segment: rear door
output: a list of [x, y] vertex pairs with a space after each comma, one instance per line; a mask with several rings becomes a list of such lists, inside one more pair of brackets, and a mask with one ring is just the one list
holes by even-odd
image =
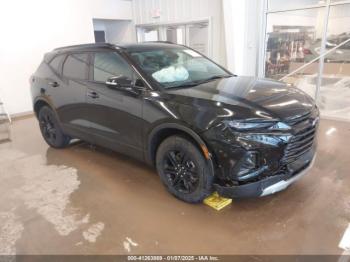
[[51, 97], [54, 102], [60, 121], [65, 132], [75, 137], [90, 141], [89, 136], [86, 135], [89, 131], [89, 124], [86, 118], [87, 112], [86, 94], [87, 90], [90, 53], [68, 53], [62, 61], [61, 78], [58, 83], [52, 83], [52, 93]]
[[133, 156], [135, 157], [142, 158], [142, 151], [141, 134], [143, 122], [142, 117], [142, 110], [143, 98], [142, 93], [132, 92], [120, 89], [107, 87], [105, 83], [109, 77], [116, 76], [124, 76], [130, 79], [134, 79], [134, 72], [130, 65], [115, 51], [103, 51], [94, 53], [92, 57], [90, 73], [91, 77], [91, 81], [87, 93], [87, 101], [89, 105], [89, 116], [90, 126], [95, 136], [96, 143]]

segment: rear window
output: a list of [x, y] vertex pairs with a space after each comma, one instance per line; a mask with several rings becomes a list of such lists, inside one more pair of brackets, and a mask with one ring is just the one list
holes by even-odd
[[61, 69], [61, 63], [64, 57], [64, 55], [59, 55], [55, 57], [49, 64], [54, 71], [58, 73], [60, 73]]
[[74, 54], [68, 55], [68, 56], [64, 63], [63, 68], [63, 75], [66, 77], [77, 79], [87, 79], [88, 67], [88, 54], [84, 53], [79, 53], [81, 54]]

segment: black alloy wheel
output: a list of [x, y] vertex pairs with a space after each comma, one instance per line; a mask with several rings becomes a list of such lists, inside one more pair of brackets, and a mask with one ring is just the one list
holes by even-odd
[[70, 141], [70, 137], [66, 136], [61, 129], [56, 117], [55, 114], [52, 109], [46, 106], [45, 106], [40, 109], [38, 117], [39, 119], [39, 124], [42, 135], [44, 139], [51, 147], [58, 148], [62, 148], [66, 147], [69, 143]]
[[172, 186], [176, 190], [182, 193], [188, 194], [194, 192], [197, 187], [198, 187], [199, 183], [199, 176], [196, 165], [189, 155], [183, 150], [170, 150], [165, 156], [163, 162], [163, 167], [164, 173]]
[[205, 158], [200, 150], [192, 142], [185, 138], [180, 136], [173, 136], [164, 140], [159, 147], [157, 151], [156, 162], [158, 172], [162, 181], [165, 185], [168, 191], [180, 199], [187, 202], [194, 203], [200, 202], [211, 193], [213, 178], [213, 171], [211, 165]]

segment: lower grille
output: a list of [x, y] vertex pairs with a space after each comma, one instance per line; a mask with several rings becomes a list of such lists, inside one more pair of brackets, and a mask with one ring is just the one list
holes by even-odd
[[295, 136], [291, 139], [286, 148], [283, 156], [282, 161], [283, 164], [287, 164], [292, 162], [297, 159], [302, 155], [312, 148], [315, 136], [316, 131], [316, 127], [317, 126], [309, 124], [311, 125], [309, 126], [295, 134]]

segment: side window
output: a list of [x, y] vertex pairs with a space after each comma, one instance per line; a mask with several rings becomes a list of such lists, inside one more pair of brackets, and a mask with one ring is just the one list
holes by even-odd
[[97, 52], [94, 56], [94, 62], [93, 66], [94, 80], [100, 82], [106, 82], [107, 79], [113, 76], [117, 76], [122, 75], [132, 79], [133, 71], [127, 62], [115, 52]]
[[88, 54], [72, 54], [67, 57], [67, 58], [64, 63], [63, 68], [63, 74], [64, 76], [76, 79], [87, 79], [88, 65]]
[[49, 64], [53, 70], [57, 73], [60, 73], [61, 70], [60, 69], [61, 63], [64, 57], [64, 55], [59, 55], [55, 57], [54, 57]]

